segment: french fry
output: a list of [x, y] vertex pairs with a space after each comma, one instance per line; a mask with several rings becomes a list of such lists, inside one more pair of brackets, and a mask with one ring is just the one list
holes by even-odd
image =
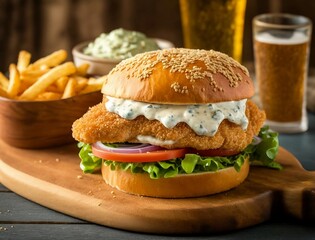
[[9, 72], [10, 76], [9, 83], [7, 91], [7, 93], [9, 97], [14, 99], [17, 95], [19, 91], [20, 84], [20, 80], [19, 73], [15, 64], [10, 64], [9, 68]]
[[64, 91], [60, 91], [60, 89], [54, 84], [53, 84], [49, 86], [44, 90], [47, 92], [53, 92], [62, 94]]
[[97, 91], [101, 89], [101, 86], [98, 84], [92, 83], [88, 83], [86, 87], [79, 92], [79, 94], [85, 94], [91, 92]]
[[43, 75], [49, 71], [47, 70], [38, 70], [36, 71], [25, 71], [21, 73], [20, 74], [21, 84], [22, 82], [23, 86], [29, 85], [29, 86], [33, 84]]
[[[18, 95], [20, 95], [33, 84], [38, 80], [36, 79], [21, 79], [21, 84], [20, 86]], [[45, 92], [52, 92], [57, 93], [61, 95], [63, 95], [62, 94], [64, 90], [60, 90], [55, 84], [53, 84], [49, 86], [45, 89]], [[41, 95], [40, 93], [39, 95]], [[36, 97], [35, 99], [37, 99]]]
[[101, 90], [103, 83], [106, 81], [107, 77], [108, 76], [104, 76], [96, 79], [94, 78], [90, 78], [88, 81], [88, 83], [86, 87], [81, 91], [80, 92], [79, 94], [83, 94], [87, 93]]
[[92, 84], [99, 85], [103, 85], [103, 84], [107, 79], [107, 75], [97, 78], [89, 78], [89, 83]]
[[61, 93], [52, 92], [46, 91], [48, 92], [44, 92], [38, 95], [35, 100], [40, 101], [58, 100], [61, 99], [61, 95], [62, 97]]
[[23, 79], [34, 78], [38, 78], [49, 71], [49, 70], [47, 67], [46, 69], [42, 69], [28, 70], [20, 71], [20, 78]]
[[0, 96], [3, 97], [8, 98], [8, 94], [7, 93], [2, 87], [1, 85], [0, 87]]
[[30, 63], [31, 58], [31, 54], [28, 52], [24, 50], [20, 51], [19, 53], [17, 65], [17, 70], [18, 68], [19, 72], [21, 72], [27, 68]]
[[67, 56], [67, 52], [64, 50], [58, 50], [45, 57], [39, 59], [29, 66], [29, 69], [39, 69], [42, 67], [40, 66], [54, 67], [60, 64], [66, 60]]
[[4, 90], [7, 90], [9, 83], [9, 81], [5, 75], [1, 72], [0, 73], [0, 87], [1, 85]]
[[22, 78], [20, 76], [21, 82], [20, 88], [25, 90], [23, 90], [23, 91], [27, 90], [25, 89], [29, 87], [37, 81], [37, 78], [26, 78], [28, 79]]
[[55, 84], [57, 88], [58, 88], [60, 92], [64, 92], [64, 90], [66, 86], [69, 79], [69, 77], [67, 76], [63, 76], [56, 80]]
[[60, 65], [53, 68], [45, 74], [40, 77], [36, 82], [22, 93], [20, 97], [21, 100], [32, 100], [36, 98], [36, 96], [45, 91], [45, 90], [48, 86], [52, 84], [59, 78], [63, 76], [67, 76], [72, 74], [76, 72], [76, 68], [72, 62], [67, 62], [65, 63]]
[[45, 65], [40, 65], [39, 70], [48, 70], [51, 68], [49, 66]]
[[68, 82], [65, 88], [64, 92], [62, 96], [62, 99], [69, 98], [75, 95], [76, 95], [76, 80], [74, 78], [70, 77]]
[[28, 88], [35, 82], [28, 81], [24, 81], [26, 80], [21, 79], [19, 90], [18, 95], [19, 96]]
[[78, 76], [73, 76], [73, 77], [76, 81], [76, 92], [78, 93], [84, 89], [87, 85], [88, 83], [88, 79], [84, 77]]
[[88, 69], [90, 65], [88, 63], [84, 63], [77, 67], [77, 71], [76, 74], [80, 76], [84, 76], [82, 77], [86, 76], [87, 72]]
[[64, 63], [67, 57], [67, 52], [63, 50], [56, 51], [45, 57], [39, 59], [33, 63], [30, 63], [31, 55], [28, 51], [23, 50], [19, 52], [17, 64], [11, 64], [9, 67], [9, 80], [5, 75], [0, 72], [0, 96], [3, 97], [22, 100], [37, 100], [41, 101], [50, 100], [54, 100], [72, 97], [76, 95], [87, 93], [100, 90], [106, 78], [106, 76], [99, 78], [88, 78], [87, 73], [90, 64], [83, 64], [77, 67], [71, 62]]

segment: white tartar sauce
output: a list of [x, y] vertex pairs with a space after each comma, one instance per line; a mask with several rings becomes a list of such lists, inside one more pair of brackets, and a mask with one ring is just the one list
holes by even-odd
[[224, 119], [241, 126], [243, 130], [246, 130], [248, 125], [248, 120], [245, 114], [246, 104], [247, 98], [239, 101], [231, 101], [216, 103], [188, 105], [155, 104], [109, 97], [108, 100], [105, 104], [107, 111], [115, 113], [121, 117], [130, 120], [132, 120], [141, 115], [145, 116], [149, 120], [158, 120], [167, 128], [174, 128], [178, 123], [183, 122], [189, 125], [197, 135], [214, 136], [217, 131], [220, 124]]
[[151, 136], [143, 135], [138, 135], [137, 137], [137, 141], [138, 140], [142, 143], [149, 143], [153, 145], [171, 145], [175, 143], [175, 141], [171, 140], [161, 140]]

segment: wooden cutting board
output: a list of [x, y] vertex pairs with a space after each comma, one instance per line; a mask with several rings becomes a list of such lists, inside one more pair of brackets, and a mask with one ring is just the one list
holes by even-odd
[[200, 233], [228, 231], [243, 228], [257, 224], [276, 216], [290, 216], [309, 221], [315, 221], [315, 172], [308, 172], [304, 170], [298, 160], [285, 149], [281, 148], [277, 160], [284, 165], [285, 169], [281, 171], [260, 167], [252, 167], [249, 176], [243, 184], [233, 190], [207, 197], [183, 199], [162, 199], [136, 196], [123, 193], [108, 186], [104, 183], [100, 174], [83, 174], [79, 167], [78, 148], [73, 144], [51, 149], [35, 150], [29, 150], [14, 148], [0, 141], [0, 182], [13, 191], [28, 199], [47, 207], [75, 217], [99, 224], [116, 228], [133, 231], [163, 234], [177, 233]]

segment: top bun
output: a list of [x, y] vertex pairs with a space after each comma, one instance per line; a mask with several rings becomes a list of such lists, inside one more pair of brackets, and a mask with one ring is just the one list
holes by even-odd
[[101, 92], [107, 96], [144, 102], [167, 104], [201, 104], [237, 100], [248, 98], [254, 96], [254, 87], [247, 69], [236, 61], [225, 54], [215, 51], [178, 48], [173, 48], [142, 53], [121, 62], [109, 73]]

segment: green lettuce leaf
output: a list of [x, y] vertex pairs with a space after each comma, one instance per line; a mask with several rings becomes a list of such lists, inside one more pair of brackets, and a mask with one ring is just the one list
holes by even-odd
[[262, 141], [258, 144], [251, 144], [243, 151], [249, 154], [251, 163], [253, 164], [260, 165], [264, 166], [281, 170], [282, 166], [278, 163], [274, 161], [278, 153], [279, 146], [278, 133], [276, 132], [271, 131], [268, 126], [264, 126], [260, 131], [258, 135], [258, 136], [261, 140]]
[[97, 157], [93, 155], [91, 146], [89, 144], [81, 143], [82, 142], [78, 143], [78, 147], [81, 148], [79, 154], [79, 156], [81, 160], [80, 167], [83, 171], [85, 173], [92, 173], [100, 169], [101, 168], [102, 160], [102, 159]]
[[277, 133], [270, 131], [268, 127], [263, 127], [258, 136], [261, 140], [259, 144], [255, 144], [254, 141], [244, 151], [237, 155], [225, 157], [202, 157], [196, 154], [187, 154], [182, 158], [171, 159], [167, 161], [144, 163], [132, 163], [118, 162], [99, 158], [93, 155], [90, 144], [81, 143], [77, 144], [80, 149], [79, 156], [81, 160], [80, 166], [84, 173], [93, 173], [101, 168], [102, 161], [106, 166], [110, 166], [113, 171], [118, 168], [126, 171], [130, 171], [133, 173], [147, 173], [152, 179], [176, 177], [179, 174], [189, 174], [207, 172], [211, 171], [214, 172], [229, 167], [233, 167], [239, 172], [246, 158], [249, 157], [251, 163], [277, 169], [282, 169], [281, 165], [274, 161], [277, 154], [279, 146], [278, 135]]

